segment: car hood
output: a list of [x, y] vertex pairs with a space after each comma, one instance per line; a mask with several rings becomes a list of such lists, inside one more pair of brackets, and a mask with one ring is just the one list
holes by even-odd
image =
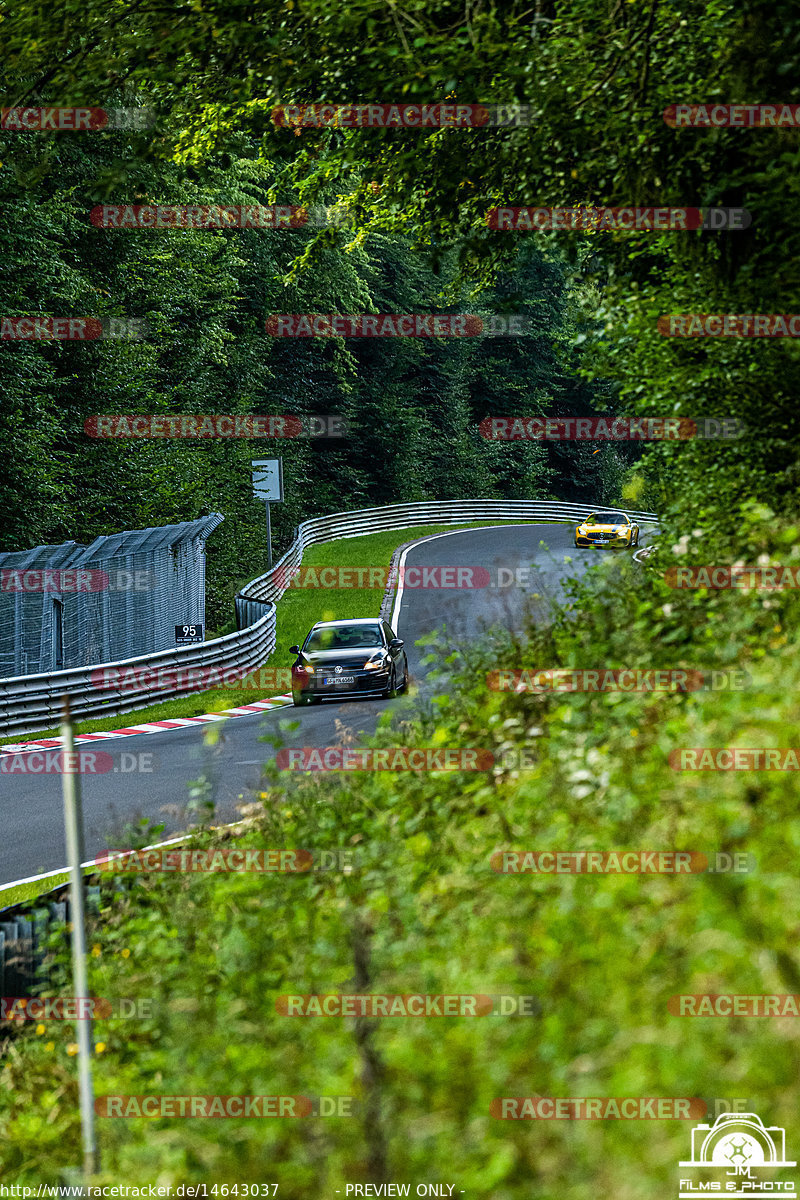
[[304, 652], [302, 657], [313, 665], [339, 665], [357, 667], [363, 667], [366, 662], [377, 654], [381, 648], [355, 648], [349, 649]]
[[596, 532], [628, 532], [630, 526], [623, 524], [594, 524], [592, 525], [581, 525], [578, 527], [591, 533]]

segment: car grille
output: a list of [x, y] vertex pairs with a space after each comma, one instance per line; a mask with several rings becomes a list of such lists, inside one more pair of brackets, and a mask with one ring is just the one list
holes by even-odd
[[333, 674], [337, 672], [337, 666], [340, 674], [353, 674], [363, 670], [363, 665], [359, 665], [343, 663], [325, 663], [315, 667], [316, 670], [325, 674]]
[[[344, 686], [357, 686], [366, 679], [374, 678], [377, 673], [372, 671], [366, 672], [362, 666], [349, 666], [346, 664], [339, 664], [341, 668], [338, 673], [338, 677], [354, 678], [354, 684]], [[315, 671], [317, 679], [328, 679], [333, 680], [337, 678], [336, 664], [332, 665], [316, 666]]]

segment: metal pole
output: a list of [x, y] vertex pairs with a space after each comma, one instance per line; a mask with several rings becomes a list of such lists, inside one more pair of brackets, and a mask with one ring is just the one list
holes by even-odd
[[271, 569], [273, 564], [271, 528], [270, 501], [265, 501], [268, 542], [268, 569]]
[[[67, 857], [70, 874], [70, 890], [73, 987], [77, 1003], [88, 995], [84, 898], [81, 865], [84, 857], [79, 766], [76, 760], [69, 696], [63, 695], [63, 719], [61, 730], [63, 741], [63, 763], [62, 778]], [[79, 1093], [83, 1149], [83, 1167], [86, 1183], [100, 1167], [94, 1127], [94, 1102], [91, 1064], [93, 1024], [91, 1018], [77, 1019]]]

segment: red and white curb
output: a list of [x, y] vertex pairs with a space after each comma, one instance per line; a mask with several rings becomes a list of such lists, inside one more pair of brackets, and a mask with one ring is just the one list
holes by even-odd
[[[74, 739], [75, 745], [134, 735], [156, 733], [244, 716], [286, 706], [292, 702], [291, 692], [282, 695], [216, 713], [200, 715], [190, 718], [178, 718], [129, 726], [117, 730], [76, 735]], [[0, 745], [0, 756], [60, 747], [64, 740], [60, 737]]]

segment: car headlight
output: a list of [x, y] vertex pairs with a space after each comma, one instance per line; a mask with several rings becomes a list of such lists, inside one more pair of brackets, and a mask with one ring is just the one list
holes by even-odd
[[311, 674], [315, 674], [313, 666], [306, 664], [297, 664], [296, 670], [300, 673]]
[[381, 670], [385, 667], [385, 663], [383, 657], [378, 658], [373, 658], [367, 661], [364, 666], [364, 670], [367, 671]]

